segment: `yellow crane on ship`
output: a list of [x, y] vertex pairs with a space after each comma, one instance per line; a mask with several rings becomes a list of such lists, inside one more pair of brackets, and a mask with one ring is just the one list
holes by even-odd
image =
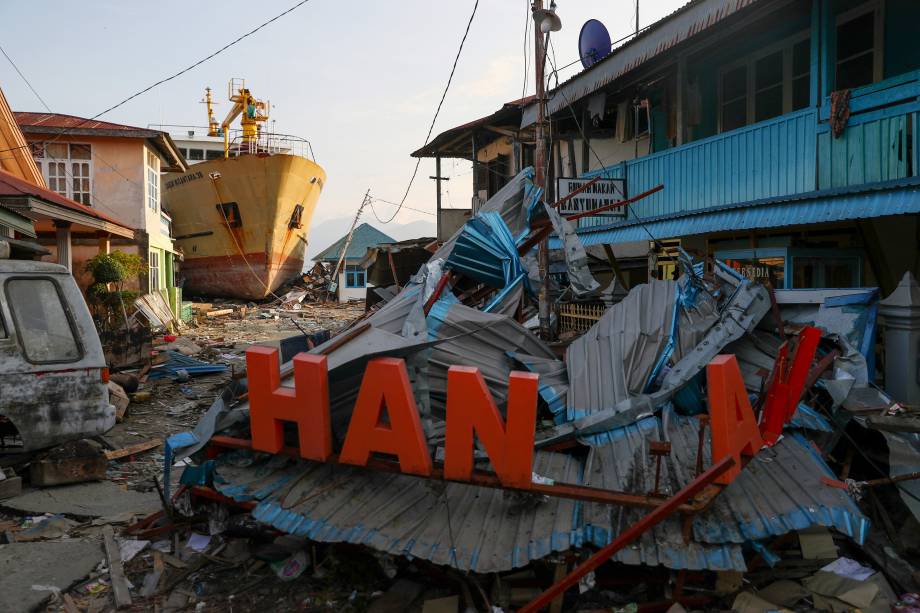
[[261, 129], [261, 124], [269, 119], [270, 103], [255, 98], [245, 84], [245, 80], [235, 78], [230, 80], [228, 87], [228, 97], [233, 105], [224, 120], [219, 125], [215, 118], [213, 110], [213, 101], [210, 87], [206, 87], [205, 102], [207, 106], [208, 120], [208, 136], [215, 137], [223, 135], [224, 141], [224, 158], [229, 157], [230, 146], [229, 135], [230, 124], [239, 116], [242, 129], [242, 146], [252, 152], [255, 152]]

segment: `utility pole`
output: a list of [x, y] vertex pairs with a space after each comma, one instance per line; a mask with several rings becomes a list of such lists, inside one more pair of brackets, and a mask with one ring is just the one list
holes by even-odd
[[436, 203], [437, 215], [436, 222], [437, 240], [442, 240], [442, 221], [441, 217], [442, 213], [442, 202], [441, 181], [450, 181], [449, 177], [443, 177], [441, 174], [441, 157], [436, 155], [435, 159], [436, 167], [435, 172], [435, 176], [429, 176], [430, 179], [435, 180], [437, 188], [436, 191]]
[[347, 250], [351, 243], [356, 226], [364, 208], [366, 207], [370, 200], [369, 194], [370, 190], [369, 187], [356, 214], [344, 244], [340, 252], [339, 258], [333, 273], [331, 282], [327, 292], [327, 296], [338, 289], [338, 281], [340, 272]]
[[[544, 35], [540, 27], [540, 23], [535, 23], [534, 33], [535, 51], [535, 79], [537, 106], [537, 119], [535, 127], [535, 184], [546, 193], [546, 161], [545, 104], [544, 67], [546, 53]], [[552, 332], [550, 323], [549, 290], [549, 266], [548, 237], [543, 237], [538, 246], [538, 265], [541, 284], [538, 299], [538, 319], [541, 338], [550, 341]], [[535, 18], [543, 8], [543, 0], [533, 0], [532, 10]]]

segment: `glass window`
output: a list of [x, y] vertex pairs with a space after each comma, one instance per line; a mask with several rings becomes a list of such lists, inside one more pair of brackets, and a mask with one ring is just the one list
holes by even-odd
[[793, 261], [793, 288], [844, 288], [857, 287], [859, 283], [859, 269], [861, 265], [860, 257], [824, 257], [812, 256], [804, 257], [796, 256]]
[[37, 143], [32, 146], [32, 153], [43, 173], [47, 184], [50, 189], [66, 197], [91, 207], [92, 191], [92, 152], [91, 145], [85, 144], [52, 143]]
[[346, 288], [361, 288], [366, 287], [366, 270], [357, 265], [346, 265], [345, 273], [346, 279]]
[[762, 121], [782, 114], [783, 110], [783, 52], [779, 51], [761, 58], [755, 62], [755, 88], [754, 92], [755, 112], [755, 121]]
[[219, 159], [223, 157], [223, 152], [216, 150], [206, 150], [206, 160], [212, 160]]
[[723, 74], [722, 82], [721, 131], [729, 131], [744, 126], [747, 122], [747, 66], [740, 66]]
[[5, 289], [20, 341], [27, 361], [35, 363], [74, 362], [81, 358], [82, 352], [76, 338], [71, 320], [64, 306], [61, 295], [55, 283], [49, 279], [25, 278], [14, 278], [7, 281]]
[[201, 149], [189, 149], [189, 153], [188, 158], [190, 160], [204, 160], [204, 151]]
[[837, 29], [837, 68], [835, 89], [839, 90], [851, 88], [872, 83], [874, 79], [874, 74], [875, 18], [873, 12], [869, 12], [839, 25]]
[[149, 269], [149, 287], [150, 291], [160, 290], [160, 279], [159, 274], [160, 268], [159, 253], [155, 251], [151, 251], [148, 255]]
[[792, 111], [797, 110], [807, 107], [810, 101], [810, 67], [811, 57], [810, 38], [799, 42], [794, 45], [792, 53]]
[[159, 210], [159, 183], [160, 179], [158, 169], [157, 159], [153, 156], [152, 159], [148, 158], [147, 177], [147, 193], [148, 207], [155, 212]]
[[775, 284], [775, 288], [783, 288], [785, 281], [785, 257], [781, 256], [768, 257], [731, 259], [726, 260], [726, 264], [730, 266], [751, 281], [766, 282], [772, 280]]

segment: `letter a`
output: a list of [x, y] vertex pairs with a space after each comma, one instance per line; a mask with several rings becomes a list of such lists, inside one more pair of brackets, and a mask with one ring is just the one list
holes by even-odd
[[469, 481], [473, 468], [473, 445], [474, 431], [478, 435], [502, 484], [520, 488], [532, 487], [532, 466], [538, 385], [538, 376], [532, 373], [512, 372], [509, 377], [507, 411], [507, 420], [504, 424], [478, 369], [464, 366], [451, 366], [448, 371], [446, 419], [446, 432], [444, 472], [447, 479]]
[[714, 463], [730, 455], [735, 458], [735, 465], [716, 479], [716, 483], [727, 484], [734, 480], [741, 471], [741, 455], [753, 456], [763, 445], [758, 426], [746, 392], [738, 364], [734, 355], [717, 355], [707, 366], [707, 379], [710, 416], [712, 431], [712, 459]]
[[249, 395], [251, 434], [254, 449], [277, 454], [283, 447], [283, 421], [297, 423], [300, 457], [318, 461], [326, 461], [332, 454], [332, 439], [329, 412], [328, 383], [326, 357], [301, 353], [293, 358], [295, 388], [289, 388], [280, 386], [278, 349], [255, 346], [246, 351], [247, 376], [249, 384]]
[[[394, 358], [374, 358], [367, 365], [344, 444], [339, 458], [340, 462], [361, 466], [366, 465], [372, 452], [380, 452], [397, 456], [402, 472], [425, 476], [431, 475], [432, 465], [404, 361]], [[381, 418], [385, 407], [389, 420], [389, 426], [385, 425]]]

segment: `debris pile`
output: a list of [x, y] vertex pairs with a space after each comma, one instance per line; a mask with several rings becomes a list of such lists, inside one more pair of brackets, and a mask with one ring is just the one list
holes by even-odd
[[[307, 289], [289, 289], [273, 305], [196, 304], [197, 338], [163, 337], [155, 363], [140, 378], [124, 425], [173, 416], [188, 427], [170, 431], [155, 459], [163, 474], [133, 471], [108, 454], [108, 476], [156, 498], [158, 512], [131, 523], [104, 522], [96, 537], [106, 552], [104, 567], [63, 595], [89, 608], [94, 601], [168, 610], [272, 607], [276, 610], [617, 610], [911, 610], [918, 602], [920, 437], [915, 408], [876, 385], [876, 320], [880, 299], [876, 289], [778, 290], [749, 280], [718, 260], [680, 253], [678, 279], [650, 281], [629, 290], [596, 281], [569, 222], [554, 212], [524, 170], [406, 279], [393, 267], [395, 284], [367, 314], [354, 307], [318, 307]], [[542, 283], [533, 249], [551, 227], [564, 241], [566, 253], [546, 290], [558, 304], [585, 302], [604, 306], [590, 324], [553, 343], [535, 334], [536, 297]], [[467, 436], [470, 457], [457, 469], [457, 436]], [[48, 534], [83, 529], [60, 522], [48, 526]], [[196, 408], [176, 413], [174, 402], [181, 397]], [[10, 534], [32, 529], [20, 516]], [[375, 262], [390, 259], [382, 248]]]

